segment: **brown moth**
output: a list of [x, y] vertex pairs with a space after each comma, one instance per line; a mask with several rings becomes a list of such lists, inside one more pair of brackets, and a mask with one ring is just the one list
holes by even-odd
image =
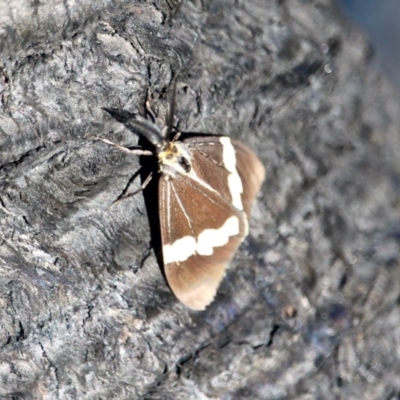
[[[174, 116], [175, 98], [175, 83], [173, 83], [173, 90], [164, 128], [160, 129], [157, 125], [146, 120], [135, 120], [130, 125], [136, 134], [147, 139], [154, 147], [153, 151], [137, 149], [131, 150], [104, 139], [99, 139], [131, 154], [148, 155], [157, 157], [159, 166], [158, 201], [163, 260], [166, 278], [171, 289], [177, 298], [186, 306], [195, 310], [202, 310], [211, 303], [230, 263], [237, 249], [248, 233], [249, 220], [252, 205], [265, 177], [265, 169], [258, 157], [245, 145], [226, 136], [197, 134], [179, 141], [180, 134], [173, 131], [172, 124]], [[151, 174], [142, 185], [142, 190], [151, 179]]]

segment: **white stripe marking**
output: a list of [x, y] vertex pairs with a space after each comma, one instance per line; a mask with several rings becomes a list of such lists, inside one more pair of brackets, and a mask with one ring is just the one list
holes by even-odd
[[223, 146], [223, 159], [224, 165], [227, 170], [232, 173], [236, 173], [236, 157], [234, 148], [229, 137], [220, 137], [220, 142]]
[[239, 210], [243, 210], [243, 206], [241, 196], [243, 192], [243, 188], [242, 181], [237, 171], [236, 164], [236, 156], [234, 146], [233, 146], [229, 137], [221, 137], [220, 142], [223, 147], [223, 159], [224, 167], [231, 173], [228, 177], [228, 185], [232, 200], [232, 204]]
[[232, 198], [232, 203], [237, 209], [242, 210], [243, 210], [243, 206], [242, 202], [241, 195], [243, 191], [243, 187], [242, 182], [240, 177], [237, 173], [235, 174], [231, 173], [228, 177], [228, 184]]
[[239, 231], [239, 221], [236, 216], [232, 216], [226, 220], [223, 226], [218, 229], [206, 229], [199, 235], [197, 243], [197, 253], [201, 255], [213, 255], [213, 247], [220, 247], [228, 243], [230, 236], [238, 235]]
[[195, 238], [190, 236], [185, 236], [175, 241], [174, 243], [165, 245], [163, 247], [163, 254], [164, 264], [168, 264], [174, 262], [179, 262], [187, 260], [188, 258], [196, 252], [197, 244]]
[[239, 234], [239, 219], [235, 216], [230, 216], [220, 228], [216, 229], [206, 229], [202, 232], [200, 234], [196, 242], [195, 238], [190, 236], [186, 236], [177, 240], [171, 244], [167, 244], [163, 246], [163, 254], [164, 264], [186, 261], [191, 256], [197, 253], [198, 255], [209, 256], [213, 254], [213, 249], [216, 247], [220, 247], [228, 243], [230, 237]]

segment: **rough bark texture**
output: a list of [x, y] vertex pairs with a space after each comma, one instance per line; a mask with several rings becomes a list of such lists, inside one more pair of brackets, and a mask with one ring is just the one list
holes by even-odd
[[[388, 86], [375, 70], [370, 49], [363, 36], [344, 23], [329, 0], [291, 1], [240, 0], [147, 1], [1, 1], [0, 36], [0, 228], [0, 398], [31, 399], [392, 399], [400, 397], [399, 224], [400, 159], [399, 114]], [[146, 100], [162, 121], [172, 76], [180, 69], [176, 116], [181, 131], [222, 133], [240, 139], [256, 151], [267, 167], [267, 178], [253, 213], [250, 233], [237, 254], [213, 304], [205, 312], [192, 312], [175, 300], [165, 282], [157, 258], [157, 201], [155, 188], [109, 207], [140, 168], [140, 160], [90, 138], [97, 134], [122, 143], [136, 144], [137, 137], [102, 108], [112, 108], [144, 115]], [[141, 184], [138, 176], [127, 189], [130, 193]]]

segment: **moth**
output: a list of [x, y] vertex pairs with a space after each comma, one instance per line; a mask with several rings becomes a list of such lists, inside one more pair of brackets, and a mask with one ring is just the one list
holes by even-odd
[[[163, 262], [166, 279], [174, 295], [186, 306], [194, 310], [203, 310], [213, 301], [218, 288], [237, 249], [248, 233], [250, 216], [252, 205], [265, 177], [265, 169], [258, 157], [244, 144], [227, 136], [198, 134], [179, 140], [180, 132], [174, 132], [173, 125], [176, 86], [175, 81], [163, 129], [146, 119], [136, 120], [130, 123], [130, 127], [137, 135], [149, 140], [153, 150], [136, 149], [132, 150], [105, 139], [100, 140], [132, 154], [153, 156], [158, 162], [158, 208], [159, 212]], [[149, 175], [142, 185], [142, 190], [153, 176]]]

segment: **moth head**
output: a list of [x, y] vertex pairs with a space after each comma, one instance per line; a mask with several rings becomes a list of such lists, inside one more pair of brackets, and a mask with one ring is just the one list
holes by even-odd
[[174, 177], [178, 174], [186, 175], [190, 173], [192, 169], [191, 160], [191, 155], [189, 149], [181, 142], [172, 141], [165, 144], [158, 154], [159, 171], [163, 174]]

